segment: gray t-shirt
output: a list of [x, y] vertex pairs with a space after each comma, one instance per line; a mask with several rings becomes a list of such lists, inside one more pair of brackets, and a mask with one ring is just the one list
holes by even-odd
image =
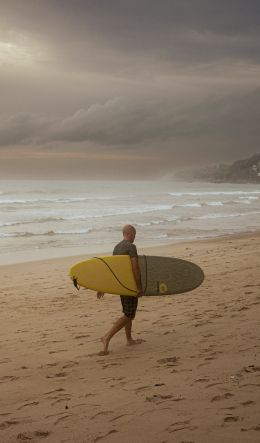
[[137, 250], [136, 246], [132, 243], [124, 239], [116, 245], [113, 251], [113, 255], [128, 255], [131, 257], [129, 258], [138, 257]]

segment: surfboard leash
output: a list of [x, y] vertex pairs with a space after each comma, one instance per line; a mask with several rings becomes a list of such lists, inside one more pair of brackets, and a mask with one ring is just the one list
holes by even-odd
[[136, 293], [136, 290], [131, 289], [124, 285], [117, 276], [106, 261], [100, 257], [92, 257], [99, 260], [105, 264], [110, 271], [121, 286], [127, 290], [131, 292]]

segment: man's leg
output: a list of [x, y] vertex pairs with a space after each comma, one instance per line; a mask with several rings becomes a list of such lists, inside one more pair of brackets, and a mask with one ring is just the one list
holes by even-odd
[[129, 322], [125, 325], [125, 332], [127, 341], [129, 344], [132, 340], [133, 341], [131, 333], [132, 329], [132, 318], [129, 318]]
[[[108, 353], [108, 349], [109, 343], [112, 337], [120, 330], [124, 327], [126, 327], [131, 320], [130, 318], [129, 318], [125, 315], [124, 315], [118, 319], [114, 324], [107, 334], [104, 335], [101, 339], [104, 345], [104, 349], [103, 353], [104, 355]], [[131, 333], [131, 328], [130, 330], [130, 335]]]
[[141, 339], [133, 339], [132, 336], [131, 331], [132, 333], [132, 320], [135, 318], [133, 317], [131, 318], [129, 318], [129, 322], [125, 325], [125, 330], [127, 342], [128, 345], [133, 345], [142, 343], [143, 340]]
[[132, 330], [132, 321], [135, 317], [136, 312], [138, 304], [138, 298], [131, 296], [121, 296], [121, 300], [123, 308], [123, 311], [125, 314], [129, 318], [129, 322], [125, 325], [125, 332], [128, 346], [129, 345], [133, 345], [141, 342], [139, 341], [141, 340], [135, 340], [133, 339], [131, 334]]

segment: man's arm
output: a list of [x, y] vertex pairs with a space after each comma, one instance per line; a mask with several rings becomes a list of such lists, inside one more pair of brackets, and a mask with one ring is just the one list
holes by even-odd
[[135, 279], [138, 292], [138, 296], [142, 296], [143, 294], [141, 278], [141, 274], [138, 261], [138, 257], [131, 257], [131, 263], [134, 276]]

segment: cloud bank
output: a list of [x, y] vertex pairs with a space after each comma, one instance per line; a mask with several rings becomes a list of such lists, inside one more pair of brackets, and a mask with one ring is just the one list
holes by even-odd
[[[163, 175], [169, 169], [184, 164], [233, 160], [259, 151], [260, 71], [260, 3], [255, 0], [237, 0], [213, 2], [206, 0], [179, 0], [159, 2], [155, 0], [123, 1], [74, 1], [28, 0], [24, 2], [11, 0], [2, 4], [0, 23], [0, 79], [2, 87], [0, 110], [0, 155], [9, 149], [20, 158], [22, 152], [49, 153], [68, 154], [72, 155], [77, 153], [119, 156], [121, 152], [128, 156], [139, 154], [151, 160], [160, 156], [165, 160], [157, 165]], [[99, 165], [95, 164], [97, 176], [99, 175]]]

